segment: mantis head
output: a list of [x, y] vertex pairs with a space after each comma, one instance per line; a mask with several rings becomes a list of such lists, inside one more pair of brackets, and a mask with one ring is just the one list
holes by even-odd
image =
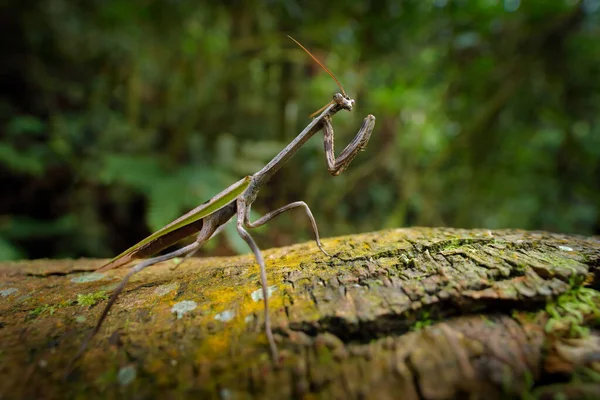
[[338, 105], [342, 108], [347, 110], [351, 112], [355, 101], [348, 96], [344, 94], [340, 93], [336, 93], [333, 97], [333, 102]]

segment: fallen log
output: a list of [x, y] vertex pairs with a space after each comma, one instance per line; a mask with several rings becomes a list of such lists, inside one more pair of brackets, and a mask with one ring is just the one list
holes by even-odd
[[538, 232], [416, 228], [391, 230], [324, 240], [324, 247], [335, 256], [327, 259], [312, 242], [264, 251], [267, 267], [274, 329], [282, 357], [279, 367], [272, 364], [263, 330], [258, 266], [251, 255], [221, 258], [194, 258], [173, 272], [169, 261], [135, 275], [115, 304], [101, 330], [67, 380], [62, 376], [87, 332], [92, 328], [125, 269], [100, 274], [91, 272], [106, 260], [35, 260], [0, 264], [0, 398], [182, 398], [370, 398], [385, 399], [518, 398], [535, 395], [539, 398], [600, 398], [600, 238]]

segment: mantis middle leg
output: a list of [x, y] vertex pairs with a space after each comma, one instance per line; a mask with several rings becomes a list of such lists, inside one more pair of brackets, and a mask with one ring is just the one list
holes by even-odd
[[250, 222], [248, 218], [249, 212], [246, 213], [244, 222], [244, 226], [248, 228], [256, 228], [261, 226], [268, 222], [268, 221], [286, 211], [299, 207], [303, 207], [311, 223], [312, 228], [314, 233], [316, 242], [318, 247], [325, 255], [330, 256], [324, 249], [321, 242], [316, 221], [310, 209], [306, 203], [302, 201], [297, 201], [270, 212], [265, 215], [254, 222]]
[[321, 243], [316, 222], [308, 206], [305, 202], [300, 201], [292, 203], [270, 212], [257, 220], [253, 224], [248, 218], [250, 207], [243, 198], [239, 198], [238, 204], [237, 231], [246, 242], [253, 252], [260, 268], [261, 286], [263, 297], [264, 308], [265, 330], [269, 343], [271, 353], [273, 360], [278, 361], [278, 351], [274, 339], [271, 327], [268, 302], [268, 284], [266, 276], [266, 267], [263, 256], [254, 240], [245, 228], [255, 228], [263, 225], [270, 220], [280, 214], [293, 208], [302, 207], [304, 208], [310, 220], [314, 232], [317, 245], [325, 255], [330, 256], [324, 249]]
[[237, 202], [237, 230], [241, 238], [246, 242], [253, 252], [260, 269], [260, 275], [264, 309], [265, 329], [270, 348], [272, 358], [276, 363], [278, 360], [278, 351], [274, 339], [271, 326], [268, 303], [268, 296], [266, 270], [265, 262], [260, 250], [251, 235], [246, 230], [244, 227], [244, 223], [247, 219], [247, 215], [249, 211], [249, 208], [244, 198], [239, 198]]
[[323, 248], [320, 240], [317, 225], [312, 213], [306, 203], [300, 201], [289, 204], [267, 214], [253, 223], [248, 218], [250, 207], [244, 198], [239, 198], [237, 202], [237, 230], [239, 234], [249, 246], [254, 254], [260, 269], [261, 287], [263, 298], [265, 326], [265, 331], [269, 344], [271, 353], [273, 360], [278, 361], [278, 352], [272, 332], [268, 301], [268, 284], [266, 274], [266, 266], [262, 254], [255, 241], [245, 228], [256, 228], [264, 224], [276, 216], [284, 212], [293, 208], [300, 207], [304, 208], [311, 222], [318, 247], [324, 254], [329, 255]]
[[277, 362], [278, 358], [278, 351], [274, 340], [271, 325], [268, 302], [268, 284], [266, 274], [266, 266], [262, 255], [255, 241], [245, 228], [255, 228], [263, 225], [270, 220], [280, 214], [293, 208], [302, 207], [304, 208], [310, 220], [314, 232], [317, 245], [325, 255], [330, 256], [324, 249], [321, 243], [316, 222], [307, 204], [302, 201], [294, 202], [268, 213], [253, 223], [248, 220], [250, 207], [242, 197], [238, 201], [237, 229], [239, 234], [246, 242], [254, 253], [257, 262], [260, 268], [261, 286], [263, 296], [265, 327], [265, 332], [267, 336], [273, 360]]

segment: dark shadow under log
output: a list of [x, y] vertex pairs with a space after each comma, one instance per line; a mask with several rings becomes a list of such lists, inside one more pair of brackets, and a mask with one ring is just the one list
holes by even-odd
[[67, 381], [61, 378], [86, 333], [92, 328], [109, 296], [126, 269], [99, 274], [84, 273], [102, 265], [103, 260], [43, 260], [0, 264], [0, 398], [180, 398], [372, 398], [383, 399], [518, 398], [600, 398], [600, 238], [509, 230], [500, 231], [417, 228], [384, 231], [324, 240], [324, 247], [335, 256], [327, 259], [312, 242], [263, 251], [267, 262], [274, 328], [283, 359], [278, 369], [271, 364], [262, 324], [258, 269], [251, 255], [225, 258], [194, 259], [172, 272], [168, 261], [134, 276], [115, 305], [96, 338]]

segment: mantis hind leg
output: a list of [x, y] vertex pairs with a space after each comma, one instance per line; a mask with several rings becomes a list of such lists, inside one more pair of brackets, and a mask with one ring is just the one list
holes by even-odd
[[198, 250], [200, 250], [202, 244], [211, 239], [215, 236], [219, 234], [225, 227], [225, 225], [230, 221], [228, 221], [223, 224], [219, 226], [212, 232], [208, 238], [205, 238], [206, 235], [204, 235], [200, 232], [196, 241], [197, 242], [201, 240], [201, 236], [202, 234], [202, 241], [198, 247], [194, 249], [189, 251], [184, 257], [173, 266], [170, 269], [172, 272], [184, 263], [190, 258], [194, 256]]
[[79, 351], [69, 364], [65, 378], [69, 375], [75, 362], [81, 357], [87, 348], [91, 340], [97, 333], [100, 329], [110, 310], [116, 301], [117, 298], [133, 275], [152, 265], [186, 254], [188, 252], [194, 252], [204, 243], [196, 241], [196, 242], [177, 250], [167, 254], [149, 259], [139, 263], [130, 269], [127, 274], [118, 285], [104, 309], [94, 328], [81, 345]]
[[193, 254], [208, 240], [213, 236], [220, 221], [217, 216], [214, 222], [211, 218], [207, 218], [194, 243], [191, 244], [167, 254], [151, 258], [143, 261], [132, 267], [116, 288], [103, 311], [93, 330], [83, 342], [78, 352], [69, 364], [65, 378], [69, 375], [75, 362], [82, 356], [91, 340], [98, 332], [117, 298], [133, 275], [150, 266], [181, 256], [185, 256], [184, 261], [188, 255]]

